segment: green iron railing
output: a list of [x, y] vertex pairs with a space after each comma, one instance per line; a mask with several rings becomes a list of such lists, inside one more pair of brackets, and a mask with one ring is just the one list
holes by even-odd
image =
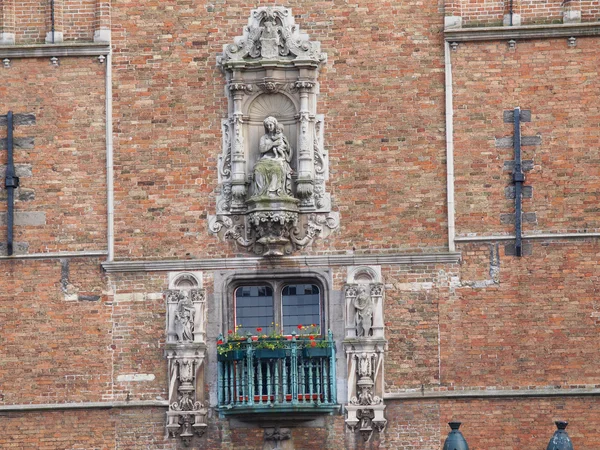
[[298, 339], [295, 335], [287, 339], [262, 339], [254, 340], [248, 336], [247, 340], [224, 343], [222, 337], [219, 338], [218, 373], [218, 405], [221, 413], [228, 414], [261, 412], [304, 411], [328, 413], [338, 408], [336, 397], [335, 345], [330, 330], [327, 338], [322, 340]]

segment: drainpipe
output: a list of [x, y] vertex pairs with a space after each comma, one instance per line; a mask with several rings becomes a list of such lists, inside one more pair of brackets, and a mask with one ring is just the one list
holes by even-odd
[[106, 131], [106, 156], [107, 212], [107, 251], [108, 249], [107, 262], [114, 261], [114, 186], [113, 163], [113, 140], [112, 117], [112, 50], [106, 55], [106, 62], [105, 99], [106, 121], [105, 129]]
[[447, 177], [447, 195], [448, 227], [448, 247], [450, 252], [455, 252], [455, 210], [454, 189], [453, 132], [453, 115], [452, 70], [450, 52], [450, 45], [448, 41], [444, 41], [445, 72], [445, 108], [446, 130], [446, 155]]

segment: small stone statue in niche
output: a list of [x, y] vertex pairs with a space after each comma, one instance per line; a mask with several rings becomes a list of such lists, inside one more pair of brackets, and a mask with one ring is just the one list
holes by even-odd
[[269, 116], [264, 121], [265, 134], [260, 138], [259, 145], [260, 158], [257, 162], [254, 167], [253, 198], [266, 197], [292, 197], [292, 170], [289, 163], [292, 157], [292, 149], [287, 138], [283, 132], [283, 126], [273, 117]]
[[356, 333], [357, 337], [368, 337], [372, 334], [373, 316], [373, 303], [369, 292], [368, 291], [368, 286], [364, 285], [360, 285], [358, 288], [358, 293], [354, 300], [353, 305], [355, 309], [355, 313]]
[[175, 316], [175, 329], [177, 336], [179, 342], [193, 342], [194, 320], [195, 309], [187, 291], [181, 291]]

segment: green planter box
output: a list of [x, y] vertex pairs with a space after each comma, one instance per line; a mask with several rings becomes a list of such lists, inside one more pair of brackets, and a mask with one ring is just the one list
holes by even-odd
[[258, 359], [281, 359], [286, 357], [286, 349], [256, 349], [254, 353], [254, 357]]
[[328, 348], [322, 348], [314, 347], [316, 348], [309, 347], [305, 347], [302, 351], [302, 353], [305, 358], [326, 357], [330, 357], [332, 354], [332, 348], [326, 347]]
[[235, 361], [244, 359], [246, 356], [246, 351], [244, 350], [233, 350], [223, 354], [218, 354], [218, 361]]

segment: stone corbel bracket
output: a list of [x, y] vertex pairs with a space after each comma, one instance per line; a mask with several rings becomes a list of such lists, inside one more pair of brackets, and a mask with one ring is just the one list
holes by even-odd
[[281, 256], [290, 255], [296, 251], [310, 246], [316, 238], [326, 238], [339, 227], [339, 213], [335, 212], [325, 213], [299, 214], [297, 221], [293, 227], [284, 233], [285, 244], [278, 243], [271, 245], [259, 242], [259, 237], [250, 224], [251, 216], [241, 215], [225, 215], [209, 216], [209, 230], [223, 241], [234, 241], [237, 247], [258, 255], [271, 256]]
[[206, 335], [205, 331], [206, 303], [205, 289], [170, 289], [165, 292], [167, 307], [167, 340], [165, 354], [168, 364], [169, 384], [168, 388], [169, 396], [169, 409], [167, 413], [167, 423], [166, 427], [171, 437], [179, 437], [186, 447], [190, 445], [195, 434], [201, 438], [207, 428], [206, 419], [208, 411], [204, 404], [203, 392], [204, 378], [204, 364], [206, 353]]
[[365, 441], [369, 441], [375, 431], [382, 432], [387, 423], [384, 415], [385, 407], [383, 403], [384, 389], [384, 354], [387, 344], [384, 333], [383, 309], [384, 293], [384, 286], [381, 280], [381, 269], [377, 266], [367, 266], [363, 267], [349, 267], [348, 282], [345, 286], [346, 312], [346, 327], [344, 343], [347, 363], [348, 383], [348, 401], [345, 407], [347, 415], [346, 425], [353, 432], [359, 430]]

